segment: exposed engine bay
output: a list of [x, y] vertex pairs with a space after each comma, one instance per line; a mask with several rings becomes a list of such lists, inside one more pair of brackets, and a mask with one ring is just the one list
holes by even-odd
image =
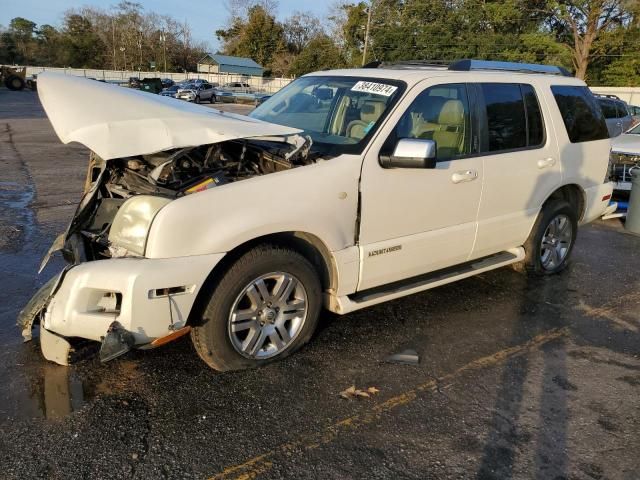
[[141, 254], [118, 245], [110, 239], [111, 228], [118, 212], [128, 199], [141, 195], [159, 197], [158, 201], [165, 203], [178, 198], [256, 176], [269, 174], [313, 163], [317, 155], [310, 151], [311, 139], [297, 136], [294, 140], [282, 138], [232, 140], [216, 144], [174, 149], [149, 155], [141, 155], [104, 161], [92, 153], [85, 189], [85, 194], [64, 237], [50, 253], [61, 247], [66, 260], [72, 263], [80, 263], [84, 261]]

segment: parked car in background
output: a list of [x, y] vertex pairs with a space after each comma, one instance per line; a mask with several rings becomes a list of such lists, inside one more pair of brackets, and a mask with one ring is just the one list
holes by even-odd
[[251, 87], [248, 83], [242, 82], [231, 82], [223, 85], [221, 90], [227, 91], [233, 93], [255, 93], [255, 89]]
[[70, 76], [45, 72], [40, 79], [40, 101], [62, 142], [79, 141], [91, 151], [87, 190], [71, 222], [49, 251], [62, 250], [69, 265], [39, 291], [20, 314], [18, 322], [26, 339], [31, 339], [34, 320], [40, 321], [40, 346], [45, 358], [66, 365], [76, 337], [101, 342], [100, 359], [105, 362], [136, 348], [156, 348], [189, 333], [200, 358], [215, 370], [232, 370], [260, 366], [293, 353], [313, 338], [322, 307], [341, 315], [519, 262], [532, 275], [552, 275], [566, 268], [580, 225], [595, 220], [608, 210], [613, 186], [606, 177], [611, 143], [602, 111], [585, 83], [556, 66], [465, 60], [443, 68], [414, 68], [410, 65], [315, 72], [296, 79], [245, 117], [152, 97]]
[[162, 83], [160, 78], [144, 78], [140, 83], [140, 90], [145, 91], [150, 93], [159, 94], [163, 90]]
[[161, 80], [163, 88], [168, 88], [174, 85], [175, 83], [172, 79], [168, 78], [165, 78]]
[[640, 106], [628, 105], [629, 110], [633, 118], [634, 122], [634, 124], [636, 124], [640, 123]]
[[139, 77], [129, 77], [128, 84], [129, 87], [132, 88], [139, 89], [141, 85], [141, 81]]
[[633, 123], [633, 119], [630, 112], [627, 107], [627, 104], [616, 96], [612, 95], [597, 95], [597, 99], [605, 117], [610, 137], [613, 138], [618, 136], [631, 127]]
[[196, 103], [200, 103], [206, 101], [213, 103], [216, 101], [216, 97], [214, 87], [213, 85], [207, 82], [202, 82], [198, 84], [191, 84], [178, 90], [175, 98], [184, 100]]
[[161, 97], [162, 96], [174, 98], [175, 98], [178, 91], [183, 86], [176, 84], [164, 89], [160, 92]]
[[618, 192], [627, 192], [631, 190], [631, 176], [634, 174], [640, 174], [640, 124], [639, 124], [612, 140], [612, 148], [610, 170], [610, 179], [615, 183], [614, 190]]

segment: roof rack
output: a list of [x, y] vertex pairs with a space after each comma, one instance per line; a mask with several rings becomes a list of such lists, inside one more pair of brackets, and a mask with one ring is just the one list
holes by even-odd
[[480, 70], [503, 71], [557, 75], [572, 77], [573, 76], [569, 71], [562, 67], [558, 66], [512, 62], [476, 60], [466, 59], [457, 61], [449, 65], [448, 69], [454, 71], [469, 71]]
[[594, 93], [595, 96], [599, 98], [615, 99], [620, 100], [620, 97], [616, 95], [612, 94], [606, 94]]
[[444, 61], [430, 60], [408, 60], [406, 61], [397, 62], [391, 63], [381, 63], [379, 68], [402, 69], [415, 69], [438, 70], [442, 70], [447, 68], [448, 62]]

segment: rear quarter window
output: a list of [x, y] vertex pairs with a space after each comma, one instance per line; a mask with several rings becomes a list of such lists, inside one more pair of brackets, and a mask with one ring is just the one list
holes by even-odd
[[599, 140], [608, 138], [608, 133], [606, 123], [602, 112], [599, 105], [592, 93], [584, 86], [552, 86], [551, 89], [561, 114], [569, 138], [572, 143], [578, 143]]

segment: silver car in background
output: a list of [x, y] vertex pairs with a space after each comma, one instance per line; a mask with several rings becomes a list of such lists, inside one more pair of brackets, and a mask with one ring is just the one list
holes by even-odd
[[612, 141], [612, 147], [610, 173], [610, 180], [615, 182], [614, 190], [619, 192], [630, 191], [632, 175], [640, 174], [640, 124], [638, 124]]
[[617, 137], [627, 130], [632, 126], [634, 121], [627, 104], [616, 96], [612, 95], [598, 95], [597, 99], [605, 117], [608, 131], [611, 138]]
[[200, 81], [202, 82], [190, 84], [178, 90], [175, 98], [185, 100], [196, 103], [200, 103], [206, 101], [213, 103], [216, 101], [216, 96], [214, 90], [214, 85], [210, 83]]

